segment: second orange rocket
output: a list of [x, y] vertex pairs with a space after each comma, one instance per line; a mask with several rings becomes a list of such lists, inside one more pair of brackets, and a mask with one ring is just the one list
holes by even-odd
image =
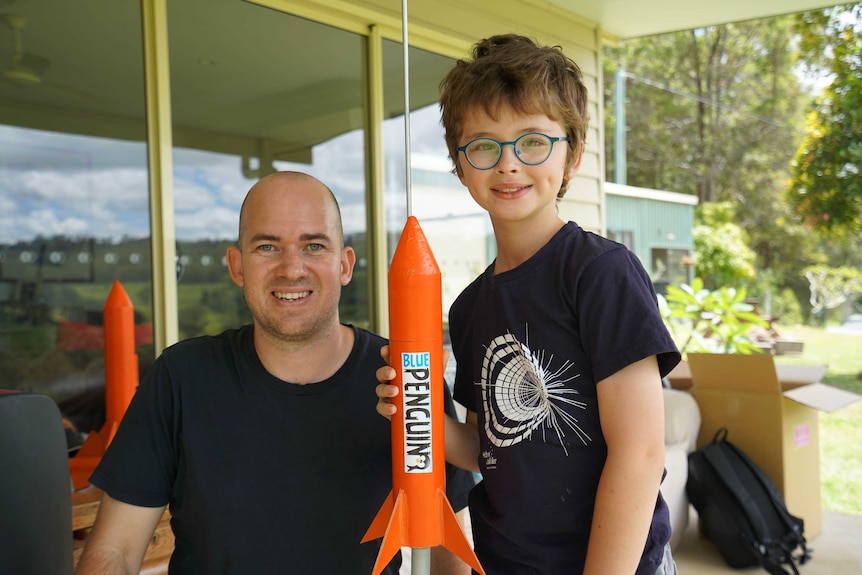
[[378, 575], [401, 547], [428, 548], [443, 545], [479, 573], [484, 572], [460, 526], [445, 493], [444, 399], [442, 321], [442, 288], [440, 271], [429, 244], [416, 218], [410, 215], [399, 240], [389, 271], [390, 362], [397, 372], [393, 383], [401, 391], [395, 401], [398, 408], [392, 419], [392, 446], [393, 488], [362, 540], [364, 542], [383, 537], [372, 575]]
[[100, 431], [90, 433], [79, 451], [69, 462], [72, 484], [75, 490], [85, 488], [89, 482], [89, 477], [114, 437], [121, 420], [136, 391], [138, 384], [138, 359], [135, 349], [134, 307], [127, 293], [119, 281], [115, 281], [104, 304], [103, 315], [106, 421]]

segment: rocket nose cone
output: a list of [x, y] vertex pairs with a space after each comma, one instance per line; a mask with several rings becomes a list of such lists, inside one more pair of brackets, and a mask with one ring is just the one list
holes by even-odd
[[402, 231], [398, 246], [402, 244], [417, 244], [427, 248], [429, 252], [431, 250], [426, 237], [416, 217], [414, 216], [409, 216]]
[[403, 273], [410, 275], [440, 274], [439, 268], [430, 245], [418, 221], [415, 216], [409, 216], [405, 225], [395, 251], [390, 268], [390, 272]]
[[133, 307], [129, 297], [119, 280], [115, 280], [104, 305], [105, 308], [114, 308]]

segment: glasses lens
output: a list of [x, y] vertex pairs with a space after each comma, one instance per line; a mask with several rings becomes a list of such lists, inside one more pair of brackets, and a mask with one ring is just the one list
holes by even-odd
[[515, 151], [520, 160], [526, 164], [534, 165], [544, 162], [550, 155], [552, 148], [552, 142], [549, 137], [542, 134], [533, 133], [521, 136], [515, 143]]
[[468, 144], [465, 150], [465, 154], [469, 162], [477, 169], [486, 169], [495, 165], [501, 154], [501, 147], [499, 143], [491, 139], [482, 138], [473, 141]]

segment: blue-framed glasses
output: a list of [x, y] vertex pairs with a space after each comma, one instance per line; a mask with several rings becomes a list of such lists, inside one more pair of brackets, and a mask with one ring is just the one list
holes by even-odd
[[502, 148], [506, 145], [512, 145], [516, 155], [521, 162], [527, 165], [538, 165], [547, 160], [552, 151], [554, 143], [561, 141], [568, 141], [568, 137], [553, 137], [538, 133], [527, 133], [513, 141], [501, 142], [491, 138], [477, 138], [456, 149], [463, 153], [472, 167], [479, 170], [487, 170], [496, 166], [502, 155]]

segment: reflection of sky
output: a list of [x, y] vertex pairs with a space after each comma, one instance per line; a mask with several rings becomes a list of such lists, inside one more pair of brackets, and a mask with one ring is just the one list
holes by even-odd
[[0, 243], [27, 241], [39, 236], [65, 235], [71, 237], [89, 236], [118, 238], [148, 235], [147, 203], [146, 154], [142, 144], [138, 143], [70, 135], [0, 126]]
[[[116, 240], [149, 236], [147, 155], [144, 143], [0, 126], [0, 245], [60, 235], [72, 238], [91, 237]], [[240, 157], [187, 149], [175, 149], [173, 155], [176, 238], [181, 241], [235, 238], [239, 211], [244, 196], [255, 180], [244, 177]], [[346, 234], [365, 230], [364, 136], [361, 131], [352, 131], [313, 148], [313, 165], [278, 162], [276, 168], [305, 171], [317, 177], [333, 189], [341, 205]], [[390, 228], [399, 229], [405, 218], [404, 165], [404, 125], [400, 118], [384, 122], [387, 216]], [[447, 159], [437, 105], [432, 105], [411, 114], [411, 150], [414, 154]]]

